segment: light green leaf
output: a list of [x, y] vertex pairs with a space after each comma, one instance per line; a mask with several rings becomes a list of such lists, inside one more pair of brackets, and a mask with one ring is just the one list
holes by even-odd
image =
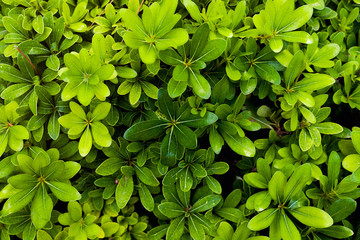
[[348, 155], [343, 159], [342, 164], [343, 168], [347, 170], [347, 171], [354, 172], [359, 166], [360, 168], [360, 155], [358, 154], [352, 154]]
[[318, 123], [314, 125], [319, 131], [320, 133], [325, 134], [329, 134], [329, 135], [333, 134], [337, 134], [342, 132], [343, 131], [343, 127], [340, 125], [336, 123], [330, 122], [326, 122], [322, 123]]
[[192, 87], [195, 93], [195, 94], [204, 99], [208, 99], [210, 97], [211, 93], [211, 87], [208, 81], [201, 75], [199, 71], [194, 70], [190, 69], [190, 76], [188, 84]]
[[329, 214], [322, 210], [318, 208], [310, 206], [304, 206], [294, 209], [289, 209], [289, 212], [299, 221], [305, 225], [317, 228], [325, 228], [329, 227], [333, 224], [333, 220]]
[[99, 121], [105, 119], [109, 112], [111, 107], [111, 104], [107, 102], [103, 102], [99, 104], [98, 104], [94, 110], [93, 111], [91, 116], [91, 120], [94, 121]]
[[320, 74], [316, 73], [318, 74], [306, 74], [304, 79], [298, 82], [293, 88], [294, 90], [301, 91], [312, 91], [321, 89], [331, 85], [336, 82], [335, 81], [334, 78], [331, 77], [331, 76], [324, 74]]
[[152, 45], [151, 44], [147, 44], [139, 47], [139, 54], [142, 61], [146, 64], [152, 64], [156, 61], [157, 57], [157, 52], [156, 48]]
[[31, 189], [26, 189], [14, 194], [4, 203], [2, 211], [2, 215], [4, 216], [18, 211], [22, 209], [31, 202], [36, 192], [36, 187], [35, 187]]
[[116, 188], [115, 196], [116, 202], [119, 208], [121, 209], [125, 207], [132, 195], [134, 188], [133, 178], [123, 175], [119, 181], [119, 182]]
[[78, 147], [79, 148], [79, 152], [82, 157], [85, 157], [90, 151], [92, 147], [92, 137], [91, 132], [89, 126], [87, 126], [85, 130], [80, 139]]
[[229, 146], [232, 150], [240, 155], [251, 157], [253, 157], [254, 156], [256, 151], [255, 146], [251, 140], [249, 138], [245, 137], [241, 137], [237, 134], [233, 135], [231, 135], [226, 131], [220, 129], [220, 131], [225, 141]]
[[292, 197], [296, 196], [305, 186], [307, 182], [311, 179], [311, 167], [309, 163], [307, 163], [297, 167], [288, 181], [285, 186], [284, 192], [284, 196], [285, 202], [292, 199]]
[[184, 0], [183, 3], [183, 4], [188, 12], [189, 12], [190, 16], [196, 21], [200, 23], [202, 20], [202, 19], [199, 8], [198, 7], [192, 0]]
[[272, 51], [276, 52], [274, 53], [278, 53], [282, 50], [283, 46], [283, 41], [281, 39], [277, 38], [271, 38], [269, 41], [269, 45]]
[[248, 222], [248, 228], [253, 231], [259, 231], [264, 229], [270, 226], [273, 221], [278, 213], [279, 210], [274, 208], [270, 208], [270, 209], [265, 210], [254, 217]]
[[42, 228], [50, 221], [52, 209], [53, 209], [53, 203], [50, 196], [48, 194], [44, 185], [41, 185], [38, 189], [35, 195], [31, 205], [31, 220], [34, 225], [37, 229], [41, 229]]
[[301, 240], [301, 236], [299, 231], [294, 224], [291, 219], [287, 216], [283, 210], [282, 211], [279, 217], [280, 217], [280, 228], [281, 236], [283, 240]]
[[168, 93], [171, 98], [175, 98], [181, 96], [185, 91], [187, 87], [187, 81], [178, 81], [173, 78], [172, 77], [169, 81], [167, 88]]
[[49, 182], [46, 182], [53, 194], [60, 200], [65, 202], [78, 200], [81, 198], [81, 194], [77, 191], [77, 189], [72, 186], [68, 183], [66, 183], [60, 182], [53, 181]]

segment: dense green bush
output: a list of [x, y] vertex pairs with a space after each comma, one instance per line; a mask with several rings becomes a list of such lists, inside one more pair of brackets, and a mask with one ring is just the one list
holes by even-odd
[[1, 0], [0, 9], [0, 239], [75, 240], [98, 239], [127, 240], [191, 240], [243, 240], [360, 239], [360, 224], [357, 200], [360, 196], [360, 46], [360, 21], [358, 0], [171, 0]]

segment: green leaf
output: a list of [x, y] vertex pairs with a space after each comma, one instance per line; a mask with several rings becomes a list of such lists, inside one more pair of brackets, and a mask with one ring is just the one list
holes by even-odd
[[50, 196], [47, 194], [46, 189], [44, 185], [41, 185], [38, 189], [35, 195], [31, 205], [31, 220], [34, 225], [37, 229], [41, 229], [42, 228], [50, 221], [51, 217], [51, 213], [53, 209], [53, 203]]
[[178, 240], [182, 237], [185, 227], [185, 217], [181, 216], [172, 220], [166, 234], [166, 240]]
[[[316, 123], [316, 118], [314, 114], [309, 110], [306, 108], [302, 106], [300, 106], [299, 109], [301, 113], [306, 120], [311, 123]], [[310, 132], [310, 127], [309, 130]], [[310, 133], [311, 135], [311, 132]]]
[[163, 51], [161, 51], [159, 52], [159, 56], [162, 61], [168, 65], [179, 65], [179, 64], [183, 65], [184, 63], [183, 59], [181, 57], [175, 50], [171, 49], [167, 49]]
[[183, 168], [183, 170], [179, 172], [180, 183], [180, 187], [182, 192], [189, 192], [192, 186], [193, 186], [194, 180], [193, 178], [189, 167], [185, 167], [187, 168]]
[[151, 193], [147, 187], [148, 186], [142, 185], [140, 185], [138, 191], [140, 199], [141, 202], [144, 208], [149, 211], [153, 211], [155, 206], [153, 197], [152, 197]]
[[306, 32], [302, 31], [292, 31], [294, 32], [289, 32], [277, 34], [278, 37], [288, 42], [297, 42], [306, 44], [310, 44], [314, 41], [313, 40], [310, 34]]
[[292, 85], [294, 81], [301, 73], [303, 69], [304, 65], [304, 53], [300, 50], [294, 54], [294, 55], [286, 69], [284, 75], [285, 83], [288, 88]]
[[203, 50], [206, 45], [207, 44], [210, 30], [208, 24], [201, 24], [195, 32], [192, 38], [190, 50], [190, 55], [191, 59], [197, 59], [196, 55], [197, 56], [199, 56], [199, 53]]
[[36, 239], [39, 240], [53, 240], [53, 239], [48, 233], [43, 230], [38, 230], [36, 235]]
[[92, 48], [94, 52], [94, 54], [98, 56], [102, 61], [104, 61], [106, 57], [106, 53], [105, 40], [104, 36], [101, 34], [94, 34], [92, 38]]
[[168, 166], [174, 166], [177, 160], [178, 151], [180, 150], [178, 142], [174, 133], [174, 131], [170, 131], [164, 138], [162, 141], [160, 149], [160, 160], [163, 165]]
[[67, 208], [68, 210], [68, 212], [72, 220], [77, 222], [78, 221], [82, 218], [82, 209], [80, 204], [76, 201], [70, 201]]
[[[146, 36], [145, 32], [145, 28], [141, 20], [133, 11], [125, 9], [126, 10], [121, 11], [121, 13], [120, 13], [124, 22], [125, 22], [126, 27], [128, 28], [140, 36]], [[127, 43], [126, 41], [125, 43]]]
[[308, 22], [312, 16], [313, 12], [313, 8], [311, 6], [307, 5], [303, 5], [291, 13], [291, 17], [286, 18], [288, 19], [283, 20], [282, 25], [284, 26], [281, 31], [284, 32], [289, 32], [295, 30], [299, 28]]
[[245, 137], [241, 137], [237, 134], [233, 135], [230, 135], [227, 131], [220, 129], [220, 131], [224, 139], [231, 149], [238, 154], [243, 156], [252, 157], [254, 156], [256, 151], [255, 146], [251, 140], [249, 138]]
[[199, 128], [208, 126], [214, 123], [218, 120], [218, 116], [215, 114], [211, 112], [207, 112], [202, 118], [200, 115], [200, 114], [193, 115], [195, 114], [184, 115], [184, 116], [179, 118], [179, 123], [183, 124], [186, 126], [195, 128]]
[[26, 83], [22, 83], [20, 84], [15, 84], [8, 87], [1, 93], [1, 98], [8, 100], [14, 100], [14, 99], [23, 95], [27, 92], [32, 88], [32, 85]]
[[341, 165], [341, 161], [340, 157], [338, 153], [334, 151], [333, 150], [330, 154], [328, 161], [328, 178], [332, 188], [333, 188], [337, 185], [339, 173], [340, 173]]
[[351, 136], [352, 142], [356, 151], [360, 154], [360, 128], [356, 127], [353, 127], [352, 129]]
[[125, 139], [131, 141], [147, 141], [158, 137], [163, 134], [163, 133], [168, 126], [169, 125], [166, 121], [162, 120], [147, 120], [149, 121], [140, 122], [133, 125], [128, 129], [125, 131], [124, 136]]
[[159, 107], [162, 113], [170, 120], [175, 120], [175, 113], [176, 115], [174, 104], [172, 100], [169, 96], [165, 89], [163, 89], [161, 88], [158, 93], [158, 101]]
[[327, 134], [331, 135], [341, 133], [343, 131], [343, 127], [340, 125], [336, 123], [330, 122], [326, 122], [322, 123], [318, 123], [314, 125], [319, 131], [319, 132], [323, 134]]
[[275, 202], [280, 203], [284, 200], [284, 193], [286, 182], [286, 177], [282, 171], [276, 171], [272, 177], [268, 184], [269, 193], [271, 197]]
[[227, 163], [223, 162], [214, 162], [214, 163], [207, 167], [206, 170], [209, 176], [210, 175], [217, 174], [217, 175], [221, 175], [226, 173], [229, 169], [229, 165]]
[[46, 62], [46, 66], [52, 70], [54, 71], [58, 71], [60, 67], [60, 62], [59, 58], [55, 55], [51, 55], [47, 58]]
[[283, 240], [301, 240], [301, 236], [298, 229], [296, 227], [290, 218], [286, 215], [284, 211], [282, 209], [282, 211], [279, 217], [280, 217], [280, 224], [279, 222], [280, 228], [281, 236]]
[[208, 62], [216, 59], [225, 51], [226, 47], [226, 41], [223, 39], [215, 39], [207, 42], [205, 46], [201, 50], [200, 52], [193, 55], [193, 61], [199, 61]]
[[19, 48], [25, 53], [29, 55], [36, 55], [45, 54], [49, 54], [50, 52], [45, 46], [38, 42], [34, 40], [26, 40], [18, 45]]
[[204, 230], [202, 226], [199, 222], [196, 217], [190, 215], [189, 219], [188, 220], [188, 224], [190, 236], [195, 240], [204, 240], [205, 238], [205, 234]]
[[4, 203], [2, 211], [2, 215], [4, 216], [19, 211], [28, 205], [32, 200], [36, 192], [36, 188], [34, 186], [34, 188], [22, 190], [23, 191], [18, 192], [13, 195]]
[[109, 112], [110, 112], [111, 104], [107, 102], [103, 102], [99, 104], [98, 104], [94, 110], [93, 111], [91, 116], [91, 120], [94, 121], [99, 121], [105, 119]]
[[317, 228], [325, 228], [329, 227], [333, 224], [333, 220], [329, 214], [322, 210], [318, 208], [309, 206], [304, 206], [294, 209], [289, 209], [289, 211], [297, 220], [306, 225], [309, 226]]
[[123, 175], [119, 181], [119, 182], [116, 188], [115, 196], [116, 202], [118, 206], [120, 209], [124, 208], [130, 199], [132, 195], [134, 188], [133, 178]]
[[55, 111], [50, 117], [48, 122], [48, 126], [47, 128], [49, 136], [54, 140], [55, 140], [59, 137], [60, 131], [60, 125], [58, 121], [58, 115]]
[[129, 94], [129, 101], [131, 105], [135, 105], [139, 100], [141, 96], [142, 90], [141, 86], [139, 82], [135, 82], [132, 86]]
[[166, 234], [167, 231], [169, 227], [169, 224], [162, 224], [162, 225], [155, 227], [148, 231], [147, 236], [149, 240], [159, 240], [163, 238]]
[[0, 64], [0, 70], [1, 78], [5, 80], [6, 81], [16, 83], [22, 83], [27, 82], [31, 83], [31, 80], [26, 78], [21, 72], [14, 67], [6, 64]]
[[35, 115], [30, 118], [29, 121], [27, 125], [27, 127], [29, 131], [33, 131], [40, 128], [41, 127], [45, 124], [48, 119], [48, 115], [42, 115], [38, 114], [40, 115]]
[[320, 74], [316, 73], [318, 74], [306, 74], [304, 79], [298, 82], [293, 88], [294, 90], [301, 91], [312, 91], [321, 89], [331, 85], [336, 82], [335, 81], [334, 78], [331, 77], [331, 76], [324, 74]]
[[195, 202], [190, 211], [195, 213], [198, 212], [203, 212], [215, 207], [221, 200], [221, 197], [218, 195], [208, 195], [204, 197]]
[[292, 199], [292, 197], [296, 196], [305, 186], [307, 182], [311, 179], [311, 164], [307, 163], [297, 167], [288, 181], [285, 186], [284, 192], [284, 196], [285, 202]]
[[152, 64], [156, 61], [157, 57], [157, 52], [156, 48], [152, 45], [151, 44], [148, 44], [140, 46], [139, 50], [139, 54], [142, 61], [146, 64]]
[[70, 184], [61, 182], [52, 181], [50, 182], [46, 182], [53, 194], [60, 200], [65, 202], [78, 200], [81, 198], [81, 194], [72, 186]]
[[176, 137], [176, 138], [179, 142], [182, 145], [186, 148], [193, 149], [195, 149], [197, 145], [197, 137], [195, 133], [188, 127], [184, 125], [180, 124], [176, 124], [175, 126], [174, 124], [174, 133]]
[[79, 148], [79, 152], [82, 157], [85, 157], [90, 151], [92, 147], [92, 137], [91, 132], [89, 126], [87, 126], [80, 139], [78, 147]]
[[278, 53], [282, 50], [283, 46], [283, 41], [281, 39], [277, 38], [271, 38], [269, 41], [269, 45], [272, 51], [276, 53]]
[[205, 179], [207, 185], [210, 189], [213, 192], [217, 194], [221, 194], [222, 190], [221, 184], [213, 177], [211, 176], [206, 176]]
[[302, 150], [304, 152], [309, 150], [312, 146], [314, 142], [314, 141], [311, 136], [309, 132], [306, 128], [302, 128], [304, 129], [301, 129], [299, 137], [299, 145]]
[[261, 174], [256, 172], [252, 172], [244, 175], [244, 180], [245, 180], [247, 184], [256, 188], [267, 189], [268, 187], [268, 183], [264, 176]]
[[332, 218], [334, 222], [335, 223], [341, 221], [345, 219], [356, 210], [357, 204], [358, 203], [354, 200], [350, 198], [346, 199], [339, 199], [333, 202], [327, 210], [327, 212]]
[[354, 233], [352, 230], [344, 226], [341, 226], [336, 225], [332, 226], [328, 227], [330, 228], [321, 229], [317, 229], [317, 232], [321, 233], [327, 236], [338, 239], [344, 239], [348, 237], [351, 237]]
[[104, 161], [96, 168], [95, 172], [100, 175], [105, 176], [111, 175], [120, 169], [125, 163], [125, 162], [118, 158], [109, 158]]
[[179, 64], [181, 65], [176, 65], [173, 71], [173, 75], [172, 75], [174, 80], [178, 81], [182, 81], [184, 82], [188, 81], [189, 77], [189, 70], [188, 66], [184, 64]]
[[159, 211], [166, 216], [171, 219], [174, 218], [176, 218], [180, 216], [185, 215], [185, 210], [181, 206], [176, 203], [172, 202], [164, 202], [166, 203], [161, 203], [158, 207]]
[[173, 29], [157, 40], [155, 44], [157, 49], [159, 50], [163, 50], [168, 48], [173, 47], [175, 48], [184, 44], [188, 41], [189, 37], [189, 36], [186, 30], [182, 28], [177, 28]]
[[259, 231], [264, 229], [270, 226], [278, 212], [278, 209], [271, 208], [266, 210], [265, 210], [254, 217], [248, 222], [248, 228], [253, 231]]
[[234, 189], [226, 198], [224, 202], [223, 207], [228, 208], [234, 208], [240, 203], [242, 195], [242, 191], [239, 189]]
[[146, 167], [139, 167], [136, 165], [134, 165], [135, 170], [136, 174], [142, 182], [148, 185], [153, 186], [157, 186], [159, 185], [159, 181], [157, 179], [154, 175], [152, 171]]
[[8, 183], [12, 185], [14, 188], [19, 189], [27, 189], [29, 190], [35, 187], [37, 183], [37, 178], [29, 174], [18, 174], [13, 176], [12, 176], [8, 179]]
[[187, 87], [187, 81], [178, 81], [173, 78], [172, 77], [169, 81], [167, 88], [168, 93], [171, 98], [175, 98], [181, 96], [185, 91]]
[[280, 76], [277, 70], [268, 64], [264, 64], [261, 62], [254, 64], [256, 72], [260, 77], [269, 82], [276, 85], [280, 84], [281, 80]]
[[360, 167], [360, 155], [358, 154], [351, 154], [349, 155], [348, 155], [343, 159], [342, 164], [343, 168], [351, 172], [353, 172], [358, 168]]
[[36, 229], [33, 224], [32, 225], [29, 221], [29, 223], [27, 223], [22, 233], [23, 240], [24, 239], [34, 239], [36, 235]]
[[221, 209], [217, 210], [216, 209], [216, 214], [225, 219], [231, 221], [235, 223], [238, 223], [239, 221], [243, 216], [243, 212], [237, 208], [227, 207], [222, 207]]
[[199, 8], [198, 7], [192, 0], [184, 0], [183, 3], [183, 4], [188, 12], [189, 12], [190, 16], [195, 20], [200, 23], [202, 20], [202, 19]]
[[159, 89], [154, 85], [151, 83], [144, 81], [139, 82], [141, 83], [141, 87], [145, 94], [149, 97], [153, 99], [158, 99], [158, 93]]
[[211, 93], [211, 87], [208, 81], [201, 75], [199, 71], [190, 69], [190, 76], [188, 84], [192, 87], [196, 95], [197, 95], [203, 99], [207, 99], [210, 97]]

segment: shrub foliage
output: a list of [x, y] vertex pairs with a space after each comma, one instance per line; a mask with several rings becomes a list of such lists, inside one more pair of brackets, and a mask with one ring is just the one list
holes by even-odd
[[0, 8], [0, 240], [20, 239], [31, 240], [84, 240], [88, 239], [139, 240], [243, 240], [360, 239], [357, 200], [360, 196], [360, 86], [359, 82], [360, 60], [360, 20], [358, 0], [145, 0], [1, 0]]

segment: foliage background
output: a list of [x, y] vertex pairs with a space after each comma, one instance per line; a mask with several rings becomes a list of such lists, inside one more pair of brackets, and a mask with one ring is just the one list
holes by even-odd
[[268, 239], [360, 239], [357, 200], [360, 196], [360, 130], [359, 39], [360, 29], [359, 4], [358, 0], [267, 0], [164, 0], [160, 1], [120, 0], [32, 0], [2, 0], [0, 4], [0, 174], [0, 239], [127, 239], [263, 240]]

